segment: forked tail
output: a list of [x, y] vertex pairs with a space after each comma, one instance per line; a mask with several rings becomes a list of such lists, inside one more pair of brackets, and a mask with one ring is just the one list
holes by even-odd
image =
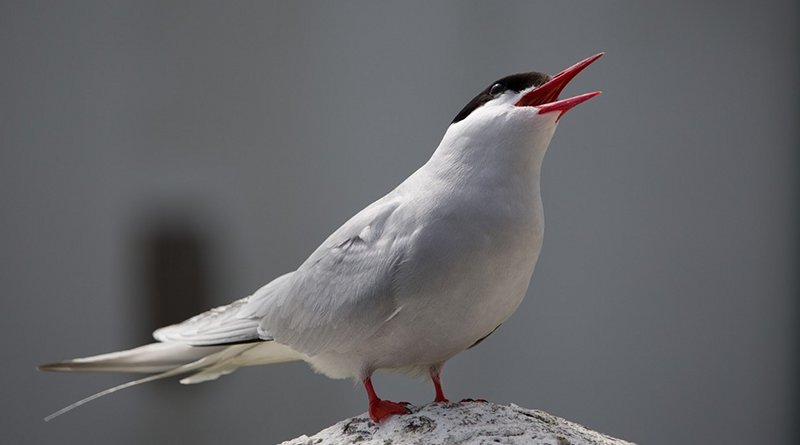
[[231, 373], [240, 367], [284, 362], [304, 359], [303, 355], [284, 345], [269, 340], [251, 343], [217, 346], [194, 347], [179, 343], [154, 343], [129, 350], [41, 365], [37, 369], [45, 371], [88, 372], [139, 372], [155, 374], [116, 386], [97, 393], [78, 401], [47, 416], [44, 420], [48, 421], [84, 404], [103, 396], [137, 385], [165, 378], [193, 372], [195, 373], [181, 380], [182, 384], [193, 384], [215, 379], [223, 375]]

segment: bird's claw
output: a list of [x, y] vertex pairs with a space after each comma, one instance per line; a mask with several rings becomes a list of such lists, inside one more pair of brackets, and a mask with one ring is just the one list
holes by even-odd
[[377, 400], [370, 403], [369, 410], [370, 417], [375, 423], [380, 422], [384, 419], [392, 415], [399, 414], [407, 414], [411, 412], [407, 407], [411, 404], [407, 402], [394, 402], [386, 400]]

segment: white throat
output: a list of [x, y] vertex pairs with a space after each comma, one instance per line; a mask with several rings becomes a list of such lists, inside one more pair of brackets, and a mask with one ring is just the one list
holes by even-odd
[[555, 115], [532, 116], [533, 110], [514, 107], [499, 113], [495, 110], [477, 110], [469, 118], [451, 125], [446, 132], [440, 144], [424, 168], [434, 170], [439, 178], [460, 181], [478, 181], [493, 184], [522, 181], [538, 189], [539, 177], [542, 162], [557, 125]]

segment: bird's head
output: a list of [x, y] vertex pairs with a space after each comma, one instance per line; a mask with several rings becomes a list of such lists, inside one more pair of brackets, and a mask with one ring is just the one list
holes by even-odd
[[488, 148], [494, 145], [540, 146], [542, 150], [546, 149], [558, 121], [562, 115], [577, 105], [600, 94], [600, 90], [560, 100], [559, 95], [571, 80], [581, 71], [605, 53], [598, 53], [552, 76], [537, 72], [520, 73], [507, 76], [492, 83], [471, 100], [456, 116], [452, 122], [445, 138], [451, 137], [456, 145], [469, 144], [477, 144]]

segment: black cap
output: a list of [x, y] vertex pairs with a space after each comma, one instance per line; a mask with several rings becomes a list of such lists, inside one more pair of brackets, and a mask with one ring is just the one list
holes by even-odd
[[550, 79], [549, 75], [537, 72], [528, 72], [509, 75], [494, 82], [475, 97], [456, 115], [452, 123], [458, 122], [464, 119], [475, 110], [504, 92], [510, 90], [518, 93], [534, 86], [538, 87]]

